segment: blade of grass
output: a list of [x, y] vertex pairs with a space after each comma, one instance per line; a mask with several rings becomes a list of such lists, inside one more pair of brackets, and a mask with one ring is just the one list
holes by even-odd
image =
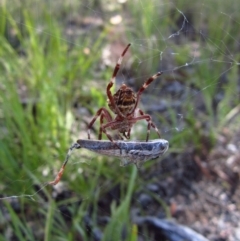
[[55, 202], [52, 200], [49, 201], [47, 216], [46, 217], [46, 221], [44, 235], [44, 241], [48, 241], [52, 240], [51, 235], [51, 234], [53, 227], [53, 223], [54, 211], [56, 208]]
[[130, 203], [132, 196], [134, 188], [135, 181], [137, 176], [137, 168], [134, 166], [132, 169], [132, 171], [128, 186], [128, 189], [125, 198], [122, 202], [118, 208], [117, 206], [116, 210], [113, 210], [113, 211], [110, 223], [107, 226], [104, 232], [104, 236], [103, 239], [104, 241], [117, 240], [122, 240], [122, 236], [124, 232], [125, 229], [127, 229], [127, 236], [130, 237], [129, 234], [129, 228], [132, 229], [132, 225], [129, 225], [130, 221], [130, 214], [129, 216], [130, 210]]

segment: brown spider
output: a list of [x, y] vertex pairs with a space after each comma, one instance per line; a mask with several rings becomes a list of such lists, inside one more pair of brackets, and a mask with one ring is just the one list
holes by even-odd
[[[98, 139], [101, 140], [102, 138], [102, 133], [105, 133], [109, 140], [114, 143], [113, 138], [107, 133], [106, 129], [118, 130], [118, 134], [121, 140], [122, 138], [121, 133], [125, 138], [129, 139], [132, 126], [138, 121], [143, 119], [147, 121], [148, 125], [146, 141], [147, 142], [149, 138], [150, 128], [154, 128], [160, 138], [160, 134], [150, 115], [146, 114], [141, 110], [137, 108], [141, 94], [151, 83], [155, 79], [163, 73], [159, 72], [148, 79], [147, 80], [138, 91], [137, 93], [134, 93], [132, 89], [124, 84], [120, 88], [113, 96], [110, 90], [113, 85], [115, 81], [116, 76], [119, 70], [122, 60], [130, 45], [129, 43], [121, 55], [116, 65], [110, 82], [107, 87], [106, 91], [108, 98], [108, 106], [116, 115], [114, 120], [107, 109], [103, 107], [99, 109], [94, 117], [88, 126], [88, 139], [90, 139], [90, 129], [96, 121], [99, 116], [100, 118], [100, 126]], [[47, 184], [56, 185], [60, 180], [62, 176], [70, 154], [74, 148], [80, 148], [82, 146], [74, 144], [69, 150], [66, 158], [60, 170], [57, 174], [56, 178]], [[104, 120], [107, 122], [104, 125]], [[138, 113], [141, 116], [137, 116]], [[117, 144], [115, 145], [120, 148]]]
[[[154, 128], [160, 138], [160, 133], [156, 126], [152, 121], [151, 115], [146, 114], [140, 109], [137, 108], [142, 93], [152, 82], [152, 81], [162, 74], [162, 72], [159, 72], [147, 79], [140, 89], [135, 93], [131, 88], [124, 84], [120, 88], [113, 96], [110, 90], [115, 82], [116, 76], [120, 68], [123, 58], [131, 44], [128, 44], [122, 53], [114, 69], [112, 77], [106, 89], [106, 93], [108, 97], [108, 105], [112, 112], [117, 115], [113, 119], [109, 111], [104, 107], [99, 109], [94, 117], [91, 121], [88, 126], [88, 139], [90, 139], [90, 129], [96, 121], [99, 116], [100, 118], [100, 125], [98, 139], [101, 140], [102, 138], [102, 132], [106, 135], [110, 141], [114, 142], [112, 137], [107, 133], [107, 129], [116, 130], [118, 131], [118, 136], [122, 139], [121, 133], [126, 139], [130, 139], [131, 128], [137, 121], [142, 120], [146, 120], [148, 124], [146, 142], [149, 138], [150, 128]], [[105, 119], [106, 123], [103, 123]], [[140, 116], [136, 115], [140, 114]]]

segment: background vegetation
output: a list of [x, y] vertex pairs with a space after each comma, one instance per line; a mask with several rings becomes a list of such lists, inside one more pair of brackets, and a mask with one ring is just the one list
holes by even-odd
[[[0, 2], [0, 181], [1, 204], [0, 227], [0, 240], [19, 240], [95, 240], [98, 231], [87, 226], [86, 216], [91, 218], [91, 227], [95, 226], [103, 231], [102, 240], [120, 240], [124, 229], [126, 236], [124, 240], [137, 240], [137, 227], [131, 221], [129, 212], [134, 193], [141, 191], [142, 187], [153, 179], [146, 179], [148, 172], [160, 164], [155, 161], [149, 162], [143, 167], [142, 175], [138, 175], [135, 167], [120, 168], [117, 160], [96, 156], [86, 157], [84, 152], [75, 152], [63, 176], [63, 181], [57, 188], [43, 185], [48, 181], [52, 180], [59, 169], [70, 145], [78, 138], [86, 138], [86, 125], [99, 107], [106, 106], [105, 88], [111, 76], [113, 67], [121, 51], [128, 42], [132, 43], [131, 52], [126, 58], [120, 75], [118, 84], [122, 82], [122, 76], [127, 77], [127, 83], [137, 89], [147, 77], [160, 70], [165, 71], [159, 82], [153, 84], [148, 95], [142, 101], [145, 110], [153, 116], [164, 138], [170, 141], [170, 153], [180, 153], [191, 146], [198, 153], [205, 147], [210, 150], [217, 139], [217, 135], [229, 121], [229, 112], [238, 106], [239, 98], [238, 88], [239, 70], [239, 13], [235, 10], [240, 8], [238, 1], [210, 1], [203, 3], [185, 0], [169, 3], [156, 0], [127, 1], [123, 3], [107, 1], [50, 1], [30, 0], [18, 1], [12, 0]], [[140, 124], [131, 138], [145, 139], [145, 129]], [[160, 94], [165, 101], [164, 111], [156, 110]], [[113, 57], [104, 58], [104, 51], [109, 44], [115, 51], [110, 52]], [[99, 219], [104, 214], [110, 217], [109, 222], [102, 220], [102, 225], [98, 225]], [[104, 200], [111, 194], [107, 208], [100, 200]], [[169, 91], [168, 86], [173, 86], [177, 83], [180, 87]], [[119, 17], [123, 20], [118, 24], [114, 23]], [[97, 124], [92, 133], [96, 136]], [[166, 204], [165, 213], [170, 214]], [[160, 199], [159, 205], [164, 205]]]

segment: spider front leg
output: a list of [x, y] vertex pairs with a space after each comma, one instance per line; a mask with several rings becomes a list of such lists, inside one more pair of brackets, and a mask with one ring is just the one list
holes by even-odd
[[128, 50], [131, 45], [132, 44], [128, 44], [124, 50], [123, 51], [119, 59], [118, 60], [113, 72], [112, 77], [108, 85], [107, 86], [106, 93], [108, 97], [109, 101], [111, 104], [113, 108], [116, 112], [117, 115], [122, 117], [123, 118], [125, 117], [121, 111], [119, 109], [115, 102], [112, 94], [110, 90], [114, 84], [116, 79], [117, 74], [119, 70], [124, 56]]
[[101, 140], [102, 138], [102, 131], [101, 126], [102, 126], [104, 122], [104, 117], [106, 116], [102, 113], [100, 117], [100, 124], [99, 131], [98, 140]]
[[107, 129], [102, 126], [104, 125], [101, 125], [100, 128], [100, 133], [102, 133], [103, 132], [111, 142], [113, 142], [119, 149], [119, 147], [115, 142], [111, 136], [111, 135], [108, 134], [106, 130]]
[[100, 118], [100, 124], [99, 135], [98, 137], [100, 141], [102, 137], [102, 132], [101, 127], [103, 123], [104, 118], [108, 121], [106, 122], [111, 122], [112, 120], [112, 118], [109, 112], [106, 108], [103, 107], [99, 109], [94, 117], [91, 121], [88, 126], [88, 139], [90, 139], [90, 130], [97, 119], [99, 116]]
[[[106, 119], [108, 123], [112, 121], [112, 118], [110, 119], [106, 116], [105, 115], [103, 112], [100, 117], [100, 123], [99, 132], [98, 139], [101, 140], [102, 138], [103, 129], [102, 127], [104, 124], [104, 118]], [[106, 131], [105, 129], [104, 132], [104, 133], [108, 138], [110, 140], [113, 142], [112, 138]]]

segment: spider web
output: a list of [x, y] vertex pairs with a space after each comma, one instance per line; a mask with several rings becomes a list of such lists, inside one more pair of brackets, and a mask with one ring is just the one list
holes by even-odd
[[[124, 83], [137, 91], [147, 78], [159, 71], [164, 73], [142, 93], [140, 108], [151, 115], [163, 138], [169, 141], [171, 147], [164, 163], [159, 160], [147, 163], [136, 179], [132, 202], [139, 208], [144, 208], [147, 215], [152, 215], [157, 211], [152, 199], [159, 198], [164, 185], [176, 186], [174, 178], [185, 173], [188, 168], [193, 168], [193, 176], [196, 175], [196, 180], [200, 179], [200, 172], [205, 170], [198, 160], [205, 157], [204, 163], [211, 162], [213, 157], [205, 155], [205, 151], [212, 145], [211, 139], [214, 133], [223, 137], [221, 133], [234, 130], [237, 134], [239, 91], [239, 31], [238, 2], [233, 0], [226, 3], [214, 0], [193, 3], [187, 0], [180, 3], [165, 1], [120, 1], [116, 2], [104, 1], [99, 5], [90, 1], [78, 4], [74, 0], [55, 3], [25, 2], [26, 11], [34, 11], [37, 17], [34, 25], [25, 15], [13, 8], [14, 16], [5, 15], [9, 26], [5, 34], [12, 46], [17, 45], [14, 30], [19, 29], [23, 32], [28, 30], [28, 34], [22, 36], [29, 38], [32, 31], [38, 33], [44, 42], [53, 37], [68, 50], [64, 52], [69, 63], [64, 71], [55, 76], [57, 66], [52, 65], [52, 72], [47, 69], [49, 77], [42, 88], [40, 81], [15, 79], [20, 103], [27, 109], [32, 99], [37, 100], [37, 108], [41, 108], [41, 93], [33, 90], [29, 86], [46, 90], [46, 97], [63, 90], [63, 95], [70, 107], [66, 107], [63, 100], [59, 100], [67, 111], [65, 118], [56, 130], [70, 133], [70, 144], [79, 138], [86, 139], [87, 124], [99, 107], [106, 106], [105, 89], [117, 60], [127, 43], [131, 43], [131, 48], [124, 58], [116, 80], [116, 87]], [[54, 217], [61, 213], [64, 220], [71, 219], [80, 202], [85, 210], [79, 209], [79, 217], [84, 217], [86, 226], [91, 230], [89, 220], [98, 201], [98, 216], [111, 217], [111, 209], [102, 204], [100, 199], [106, 201], [108, 194], [112, 203], [121, 203], [127, 191], [127, 182], [134, 171], [131, 167], [119, 168], [119, 160], [98, 156], [86, 150], [75, 151], [64, 173], [64, 180], [52, 189], [46, 183], [53, 180], [65, 157], [68, 146], [61, 147], [62, 142], [46, 143], [48, 148], [43, 149], [36, 140], [34, 150], [24, 150], [18, 154], [20, 160], [12, 160], [4, 138], [8, 132], [3, 113], [1, 114], [2, 124], [1, 159], [8, 160], [10, 164], [2, 166], [2, 217], [9, 215], [9, 202], [16, 212], [21, 210], [21, 203], [25, 203], [33, 209], [39, 206], [44, 206], [44, 215], [51, 209]], [[131, 136], [131, 140], [144, 140], [146, 135], [146, 123], [142, 122], [134, 126]], [[234, 135], [229, 143], [221, 143], [220, 147], [225, 148], [235, 157], [238, 152], [238, 140]], [[179, 193], [166, 199], [170, 208], [174, 208], [181, 197]], [[20, 162], [24, 171], [18, 178], [12, 178], [11, 169], [18, 170], [15, 165]], [[224, 240], [240, 240], [234, 230], [226, 234], [221, 234]], [[62, 13], [64, 26], [61, 33], [57, 32], [54, 18], [59, 19]], [[24, 58], [28, 47], [25, 41], [18, 50], [18, 54]], [[189, 157], [193, 152], [200, 169], [196, 170]], [[204, 234], [214, 232], [208, 230], [204, 233], [196, 220], [192, 227]], [[98, 122], [92, 131], [92, 138], [97, 138]], [[49, 16], [43, 15], [44, 4], [48, 4]], [[167, 181], [162, 177], [166, 172], [173, 173], [173, 178], [167, 176]], [[61, 203], [50, 207], [49, 200], [56, 200]], [[215, 233], [220, 229], [220, 223], [212, 221], [215, 226]], [[37, 156], [38, 163], [33, 164], [30, 160], [32, 156]], [[157, 209], [159, 217], [166, 211], [162, 207]], [[14, 152], [15, 145], [19, 145], [18, 140], [9, 145]], [[157, 135], [151, 129], [151, 139], [156, 139]], [[139, 236], [148, 237], [144, 231], [139, 231]], [[54, 110], [58, 115], [62, 114], [63, 110]], [[161, 186], [156, 179], [156, 175], [160, 176]], [[57, 165], [48, 165], [51, 159]], [[78, 55], [83, 55], [87, 61], [82, 60]], [[26, 71], [32, 72], [26, 66], [22, 65]], [[113, 173], [119, 174], [115, 181]], [[91, 60], [92, 56], [96, 56], [96, 61]], [[185, 223], [182, 219], [183, 224], [190, 225], [190, 221]], [[7, 108], [1, 107], [1, 113]], [[66, 84], [66, 89], [59, 88]], [[153, 169], [153, 162], [158, 162]], [[194, 176], [186, 180], [194, 180]], [[233, 229], [231, 221], [229, 229]], [[54, 78], [59, 80], [51, 83]], [[48, 20], [48, 26], [43, 22]], [[3, 98], [0, 105], [4, 105]], [[170, 162], [173, 158], [177, 162]], [[91, 235], [98, 236], [97, 232]], [[184, 153], [184, 148], [189, 148]], [[56, 54], [56, 58], [62, 58]], [[80, 73], [76, 74], [78, 68]], [[180, 179], [184, 183], [184, 178]]]

